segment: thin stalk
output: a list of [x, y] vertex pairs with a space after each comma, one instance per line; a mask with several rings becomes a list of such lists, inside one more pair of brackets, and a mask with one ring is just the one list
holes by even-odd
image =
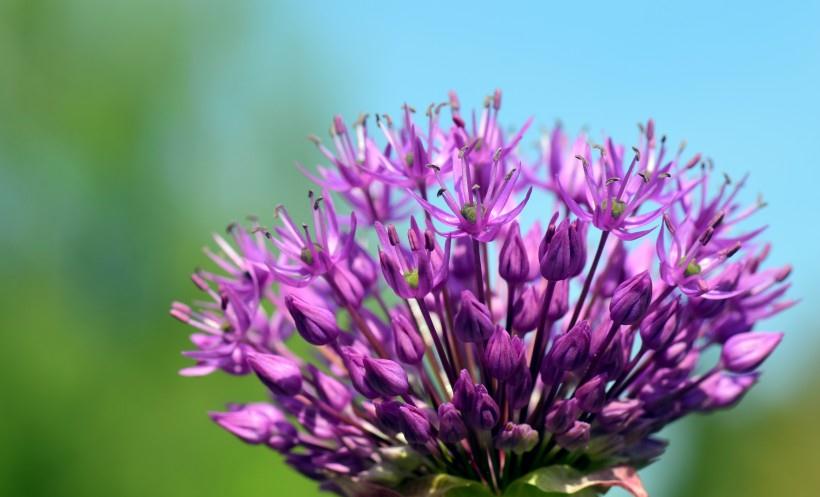
[[589, 271], [574, 309], [573, 314], [567, 329], [571, 329], [577, 321], [589, 290], [603, 251], [605, 245], [609, 235], [610, 231], [602, 231], [598, 246]]
[[530, 366], [530, 372], [533, 388], [542, 363], [546, 347], [546, 330], [548, 310], [553, 296], [556, 284], [555, 281], [550, 280], [547, 284], [544, 300], [542, 304], [539, 319], [539, 323], [536, 334], [533, 349], [533, 353]]
[[472, 241], [474, 262], [476, 269], [475, 274], [476, 280], [477, 296], [479, 301], [486, 304], [486, 296], [484, 290], [484, 282], [480, 252], [480, 243], [474, 239]]
[[515, 293], [518, 285], [512, 283], [508, 283], [507, 307], [506, 322], [505, 328], [512, 336], [513, 332], [512, 326], [513, 320], [513, 310]]
[[418, 305], [424, 318], [425, 322], [432, 337], [440, 360], [451, 386], [455, 383], [456, 378], [451, 364], [447, 356], [446, 351], [436, 330], [429, 311], [423, 299], [415, 299]]

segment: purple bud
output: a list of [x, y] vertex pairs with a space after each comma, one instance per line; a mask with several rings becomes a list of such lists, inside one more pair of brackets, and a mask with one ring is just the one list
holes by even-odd
[[732, 336], [724, 345], [721, 356], [723, 366], [729, 371], [737, 373], [749, 372], [757, 368], [774, 350], [782, 339], [783, 334], [778, 332], [748, 332]]
[[510, 226], [499, 256], [499, 273], [503, 279], [509, 283], [521, 283], [527, 281], [530, 268], [529, 267], [528, 255], [526, 247], [520, 233], [519, 223], [515, 221]]
[[336, 323], [335, 317], [331, 312], [315, 303], [311, 304], [300, 298], [294, 295], [289, 295], [285, 297], [285, 304], [293, 319], [297, 330], [302, 337], [308, 342], [314, 345], [325, 345], [334, 341], [338, 335], [340, 331]]
[[309, 370], [313, 378], [313, 383], [318, 397], [335, 409], [342, 410], [350, 403], [352, 396], [348, 387], [337, 379], [321, 371], [313, 365], [308, 365]]
[[539, 258], [541, 273], [545, 279], [555, 281], [561, 280], [577, 276], [582, 271], [586, 261], [586, 255], [585, 236], [586, 232], [584, 223], [579, 223], [577, 220], [571, 223], [566, 219], [560, 223], [553, 233], [549, 228], [539, 247]]
[[562, 318], [569, 310], [569, 280], [561, 280], [556, 282], [552, 297], [550, 301], [547, 313], [547, 318], [552, 321], [556, 321]]
[[626, 272], [626, 264], [627, 252], [623, 242], [618, 241], [607, 257], [607, 263], [604, 271], [599, 278], [598, 289], [601, 296], [608, 298], [612, 296], [619, 283], [627, 277]]
[[498, 422], [500, 414], [498, 405], [488, 393], [483, 384], [476, 386], [476, 399], [471, 409], [466, 413], [468, 417], [468, 423], [473, 427], [480, 430], [491, 430]]
[[745, 312], [732, 311], [721, 314], [713, 323], [713, 327], [708, 332], [708, 337], [714, 341], [720, 343], [724, 343], [731, 337], [738, 334], [748, 332], [752, 330], [754, 324], [754, 320], [749, 318]]
[[453, 257], [451, 258], [452, 266], [451, 274], [457, 278], [465, 280], [469, 280], [474, 277], [476, 267], [473, 258], [473, 253], [470, 238], [468, 237], [456, 238], [453, 250]]
[[254, 403], [236, 407], [226, 412], [210, 412], [210, 417], [223, 428], [245, 442], [251, 444], [260, 444], [265, 443], [278, 450], [288, 450], [295, 442], [297, 435], [295, 428], [287, 422], [285, 416], [272, 405], [263, 403]]
[[663, 306], [658, 307], [647, 315], [642, 321], [640, 325], [640, 333], [642, 340], [643, 346], [650, 350], [657, 350], [667, 344], [671, 336], [676, 330], [677, 313], [679, 309], [679, 300], [676, 299]]
[[532, 379], [528, 371], [526, 371], [522, 374], [517, 374], [511, 379], [507, 394], [512, 409], [520, 409], [529, 404], [532, 388]]
[[640, 415], [640, 411], [641, 401], [634, 399], [622, 401], [613, 401], [606, 405], [598, 414], [598, 419], [601, 425], [608, 431], [615, 432], [620, 431], [626, 427], [631, 421]]
[[472, 408], [476, 398], [476, 390], [472, 378], [466, 369], [462, 369], [453, 387], [453, 404], [462, 412], [466, 412]]
[[500, 380], [506, 380], [515, 372], [517, 364], [518, 355], [513, 347], [511, 338], [508, 332], [502, 326], [497, 326], [494, 332], [487, 343], [483, 359], [485, 368], [491, 377]]
[[371, 389], [384, 397], [389, 397], [401, 395], [407, 392], [409, 386], [407, 374], [400, 364], [389, 359], [377, 359], [364, 357], [365, 381]]
[[611, 299], [609, 309], [611, 318], [613, 322], [623, 325], [629, 325], [635, 323], [641, 319], [648, 308], [652, 295], [652, 282], [650, 277], [648, 271], [644, 271], [621, 283], [616, 289]]
[[350, 347], [342, 347], [342, 358], [345, 366], [348, 371], [351, 382], [356, 390], [367, 398], [377, 398], [379, 395], [370, 385], [366, 380], [366, 374], [364, 364], [365, 355]]
[[576, 389], [575, 396], [574, 396], [582, 410], [594, 413], [600, 411], [603, 407], [606, 401], [606, 376], [602, 375], [597, 375]]
[[495, 444], [496, 448], [506, 451], [510, 451], [516, 454], [520, 455], [530, 451], [536, 446], [539, 440], [539, 434], [529, 424], [515, 424], [509, 421], [500, 433], [496, 437]]
[[541, 302], [542, 296], [534, 284], [527, 287], [519, 293], [513, 305], [513, 328], [523, 334], [535, 330], [539, 323]]
[[401, 362], [408, 364], [417, 364], [421, 362], [425, 351], [425, 346], [423, 341], [417, 330], [403, 312], [391, 312], [391, 321], [394, 333], [394, 339], [396, 355]]
[[439, 425], [439, 438], [446, 443], [457, 443], [467, 437], [467, 428], [460, 414], [456, 408], [452, 403], [446, 402], [439, 405], [438, 409]]
[[548, 431], [557, 434], [563, 433], [570, 429], [580, 414], [581, 410], [576, 399], [571, 399], [567, 400], [560, 400], [555, 403], [547, 415], [545, 426]]
[[464, 290], [461, 294], [459, 309], [454, 318], [454, 331], [457, 338], [463, 342], [483, 342], [489, 338], [493, 333], [495, 326], [490, 316], [489, 310], [468, 290]]
[[566, 333], [556, 338], [555, 342], [552, 348], [547, 363], [554, 363], [555, 367], [563, 371], [576, 371], [582, 368], [586, 363], [589, 356], [590, 336], [590, 325], [587, 319], [579, 322], [571, 329]]
[[254, 353], [249, 356], [248, 360], [249, 364], [259, 378], [275, 395], [293, 396], [301, 392], [302, 386], [302, 378], [300, 369], [296, 362], [288, 358], [278, 355]]
[[569, 451], [573, 451], [584, 448], [589, 443], [590, 437], [590, 424], [580, 421], [575, 421], [571, 427], [566, 432], [556, 435], [556, 441], [559, 446]]
[[398, 433], [402, 431], [401, 421], [402, 417], [400, 411], [403, 404], [400, 402], [393, 400], [387, 400], [375, 404], [376, 417], [379, 427], [390, 434]]
[[412, 445], [424, 445], [434, 437], [433, 428], [424, 412], [418, 408], [408, 405], [404, 405], [400, 407], [401, 424], [401, 430], [408, 442]]
[[372, 287], [378, 279], [378, 265], [368, 252], [361, 248], [358, 244], [354, 244], [350, 255], [350, 259], [348, 265], [350, 271], [359, 281], [363, 288], [368, 289]]
[[356, 276], [342, 265], [338, 265], [328, 272], [328, 276], [331, 280], [338, 296], [347, 304], [351, 305], [358, 308], [361, 304], [363, 297], [364, 299], [365, 290], [360, 281]]
[[699, 390], [705, 394], [705, 400], [701, 408], [706, 410], [727, 408], [740, 401], [746, 393], [757, 381], [759, 377], [759, 373], [750, 373], [738, 375], [731, 375], [724, 373], [718, 373], [706, 380], [700, 385]]

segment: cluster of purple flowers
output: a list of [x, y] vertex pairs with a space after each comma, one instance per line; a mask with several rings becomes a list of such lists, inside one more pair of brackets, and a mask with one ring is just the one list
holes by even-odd
[[[197, 363], [181, 372], [192, 377], [222, 370], [233, 375], [255, 374], [270, 392], [266, 402], [229, 405], [226, 411], [211, 413], [212, 420], [247, 443], [266, 445], [282, 453], [291, 466], [339, 494], [358, 484], [393, 488], [411, 479], [442, 472], [480, 482], [498, 492], [525, 473], [549, 465], [568, 465], [580, 470], [621, 466], [642, 467], [661, 455], [666, 444], [655, 436], [665, 425], [688, 414], [733, 406], [759, 379], [759, 366], [781, 341], [782, 333], [753, 331], [754, 324], [793, 304], [784, 298], [790, 267], [763, 268], [770, 247], [756, 240], [762, 229], [746, 230], [740, 225], [763, 204], [743, 206], [737, 197], [743, 183], [716, 176], [710, 161], [668, 149], [666, 136], [657, 136], [653, 120], [641, 126], [637, 144], [629, 149], [608, 138], [594, 144], [584, 134], [571, 141], [559, 126], [543, 136], [538, 158], [528, 158], [519, 145], [530, 122], [510, 136], [499, 124], [500, 91], [487, 98], [481, 112], [463, 113], [455, 93], [444, 104], [428, 106], [423, 120], [407, 105], [399, 118], [361, 115], [349, 128], [340, 116], [333, 119], [329, 145], [312, 137], [328, 164], [306, 174], [319, 186], [307, 196], [313, 219], [303, 225], [294, 222], [285, 207], [277, 207], [275, 227], [230, 225], [230, 241], [216, 235], [217, 252], [206, 251], [218, 271], [197, 270], [192, 279], [206, 297], [193, 307], [174, 302], [170, 314], [196, 329], [188, 356]], [[543, 219], [522, 232], [519, 222], [532, 194], [531, 216]], [[291, 350], [299, 336], [314, 347], [310, 359]]]

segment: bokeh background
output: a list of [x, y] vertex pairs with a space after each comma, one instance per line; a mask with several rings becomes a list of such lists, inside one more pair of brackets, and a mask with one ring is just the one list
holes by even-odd
[[683, 4], [541, 2], [529, 5], [368, 2], [78, 1], [0, 0], [0, 394], [0, 495], [12, 497], [106, 496], [141, 497], [315, 495], [314, 485], [286, 469], [275, 454], [243, 445], [211, 424], [204, 413], [230, 400], [252, 400], [264, 395], [254, 381], [216, 376], [197, 380], [177, 377], [188, 330], [167, 316], [168, 302], [195, 296], [187, 274], [205, 259], [199, 249], [229, 222], [253, 212], [270, 221], [275, 203], [287, 203], [302, 216], [306, 184], [292, 166], [296, 160], [312, 165], [321, 159], [304, 136], [325, 131], [334, 112], [352, 119], [361, 111], [396, 112], [404, 101], [423, 107], [457, 88], [465, 105], [476, 105], [495, 87], [504, 88], [504, 121], [514, 125], [533, 113], [544, 126], [560, 117], [568, 129], [606, 130], [628, 142], [636, 136], [635, 123], [652, 115], [675, 142], [686, 137], [692, 149], [707, 151], [730, 176], [752, 171], [749, 190], [763, 192], [770, 205], [759, 214], [775, 244], [773, 262], [795, 264], [791, 296], [804, 304], [767, 324], [788, 333], [782, 347], [767, 367], [761, 383], [734, 412], [685, 420], [667, 433], [673, 442], [666, 459], [642, 473], [653, 496], [820, 496], [820, 377], [818, 329], [818, 153], [820, 102], [820, 9], [815, 1], [750, 2], [690, 1]]

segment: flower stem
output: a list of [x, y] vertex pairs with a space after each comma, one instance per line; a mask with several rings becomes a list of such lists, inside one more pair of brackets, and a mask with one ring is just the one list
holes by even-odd
[[609, 235], [610, 231], [602, 231], [598, 246], [595, 254], [588, 274], [586, 278], [577, 302], [567, 329], [571, 329], [577, 321], [589, 290], [603, 251], [605, 245]]

